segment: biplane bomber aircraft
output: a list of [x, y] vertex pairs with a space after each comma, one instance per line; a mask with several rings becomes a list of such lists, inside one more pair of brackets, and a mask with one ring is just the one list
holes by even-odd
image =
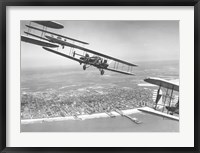
[[[90, 49], [80, 46], [83, 45], [89, 45], [89, 43], [79, 40], [55, 33], [48, 30], [46, 29], [48, 28], [57, 29], [61, 29], [65, 27], [61, 24], [53, 21], [30, 21], [29, 25], [25, 25], [27, 26], [28, 30], [23, 32], [27, 35], [22, 35], [21, 37], [21, 41], [37, 45], [42, 46], [43, 49], [50, 52], [67, 58], [76, 61], [81, 64], [83, 64], [83, 70], [85, 70], [89, 67], [91, 66], [95, 67], [99, 70], [101, 75], [102, 75], [106, 72], [103, 70], [106, 70], [123, 74], [128, 75], [134, 75], [133, 72], [133, 67], [138, 66], [129, 62], [118, 59]], [[52, 49], [53, 48], [58, 48], [60, 45], [64, 50], [65, 46], [70, 48], [70, 50], [68, 54]], [[35, 30], [42, 33], [40, 36], [33, 33], [31, 30]], [[41, 26], [44, 28], [39, 28], [35, 26], [31, 25], [32, 24], [33, 24]], [[79, 44], [74, 44], [77, 43]]]
[[[179, 113], [179, 97], [177, 96], [179, 92], [179, 85], [176, 83], [159, 78], [152, 77], [144, 79], [144, 81], [154, 85], [156, 85], [159, 87], [157, 91], [156, 97], [153, 109], [149, 107], [139, 108], [138, 110], [156, 115], [157, 115], [174, 120], [175, 120], [179, 121], [179, 117], [177, 116]], [[161, 92], [161, 89], [166, 90], [165, 92]], [[174, 94], [176, 91], [176, 95]]]

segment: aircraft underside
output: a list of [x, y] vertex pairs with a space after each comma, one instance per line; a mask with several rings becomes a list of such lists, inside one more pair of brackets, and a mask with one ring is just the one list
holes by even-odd
[[[97, 69], [99, 69], [101, 75], [104, 75], [105, 72], [103, 68], [98, 68], [97, 66]], [[85, 70], [90, 67], [90, 64], [87, 68], [87, 64], [84, 64], [83, 66], [83, 70]]]

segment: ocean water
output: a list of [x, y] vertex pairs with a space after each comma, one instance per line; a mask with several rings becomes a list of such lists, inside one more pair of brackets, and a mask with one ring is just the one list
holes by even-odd
[[21, 127], [21, 131], [24, 132], [178, 132], [179, 130], [179, 122], [158, 116], [140, 112], [142, 113], [135, 113], [128, 116], [135, 117], [142, 122], [141, 124], [137, 124], [130, 120], [124, 117], [120, 116], [119, 116], [112, 118], [106, 117], [108, 118], [98, 118], [82, 120], [73, 120], [59, 121], [47, 122], [28, 124], [22, 124]]
[[[138, 87], [138, 84], [145, 83], [143, 80], [148, 77], [157, 77], [162, 78], [168, 80], [175, 80], [179, 79], [179, 61], [156, 61], [154, 62], [142, 62], [136, 63], [140, 66], [135, 68], [134, 69], [135, 76], [128, 76], [112, 72], [106, 71], [105, 75], [101, 76], [98, 70], [94, 68], [90, 68], [85, 71], [82, 70], [82, 66], [68, 67], [25, 69], [21, 70], [21, 93], [27, 93], [43, 92], [49, 90], [55, 90], [61, 92], [67, 92], [71, 90], [76, 90], [90, 87], [115, 86], [123, 88], [126, 87], [134, 89], [137, 88], [145, 88], [143, 87]], [[48, 122], [29, 124], [21, 124], [21, 132], [179, 132], [179, 122], [171, 120], [161, 117], [149, 114], [143, 113], [137, 113], [130, 116], [135, 117], [142, 121], [142, 124], [136, 124], [130, 120], [121, 116], [113, 118], [101, 118], [82, 120], [74, 120], [60, 121]], [[150, 88], [152, 91], [158, 87], [144, 87], [146, 88]]]

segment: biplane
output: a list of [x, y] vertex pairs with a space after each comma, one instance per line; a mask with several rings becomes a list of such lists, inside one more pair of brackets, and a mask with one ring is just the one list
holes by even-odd
[[153, 109], [149, 108], [141, 108], [138, 110], [142, 111], [158, 115], [172, 119], [176, 120], [180, 120], [179, 119], [175, 114], [179, 114], [179, 99], [178, 95], [179, 91], [179, 85], [176, 83], [159, 78], [151, 77], [152, 78], [148, 78], [144, 79], [144, 81], [158, 86], [159, 88], [158, 87], [156, 98], [154, 104]]
[[[91, 66], [95, 67], [99, 70], [101, 75], [103, 75], [105, 71], [103, 70], [106, 70], [123, 74], [130, 75], [134, 75], [133, 72], [133, 67], [138, 66], [132, 63], [110, 56], [104, 54], [81, 46], [82, 45], [90, 45], [87, 42], [72, 38], [47, 30], [47, 28], [60, 29], [64, 28], [65, 27], [61, 24], [53, 21], [30, 21], [30, 24], [25, 26], [29, 29], [28, 30], [23, 32], [27, 35], [26, 36], [22, 35], [21, 37], [21, 41], [37, 45], [42, 46], [43, 49], [50, 52], [67, 58], [76, 61], [81, 64], [83, 64], [83, 70], [85, 70]], [[59, 48], [57, 47], [61, 46], [63, 50], [66, 47], [70, 48], [70, 50], [68, 54], [52, 49], [53, 48]], [[35, 34], [31, 32], [31, 30], [35, 30], [41, 32], [40, 36]], [[39, 28], [35, 26], [31, 25], [31, 23], [32, 23], [43, 26], [43, 28]], [[77, 43], [79, 44], [74, 44]]]

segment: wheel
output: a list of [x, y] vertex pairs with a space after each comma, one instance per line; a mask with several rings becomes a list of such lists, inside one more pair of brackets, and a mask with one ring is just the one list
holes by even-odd
[[86, 65], [83, 65], [83, 70], [86, 70]]
[[101, 70], [101, 75], [105, 74], [104, 73], [104, 70]]

